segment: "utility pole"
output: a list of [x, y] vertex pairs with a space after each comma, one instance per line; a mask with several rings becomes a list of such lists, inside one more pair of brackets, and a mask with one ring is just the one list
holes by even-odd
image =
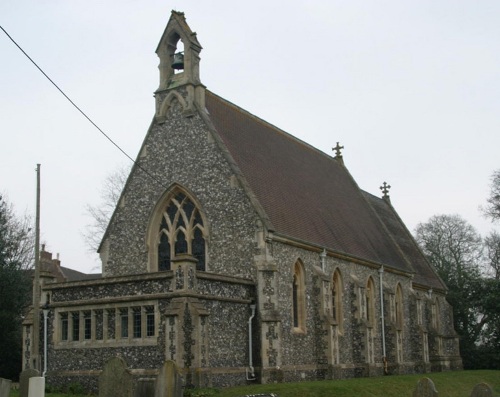
[[32, 363], [31, 367], [40, 370], [40, 356], [39, 352], [40, 330], [40, 300], [41, 296], [40, 281], [40, 254], [39, 250], [40, 246], [40, 164], [37, 164], [36, 173], [37, 171], [37, 183], [36, 206], [36, 217], [35, 240], [35, 272], [33, 284], [33, 328]]

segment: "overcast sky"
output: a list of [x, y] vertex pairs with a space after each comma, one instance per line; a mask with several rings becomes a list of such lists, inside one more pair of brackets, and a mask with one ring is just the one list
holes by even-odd
[[[391, 185], [391, 201], [411, 231], [434, 214], [460, 214], [485, 236], [494, 226], [480, 215], [478, 207], [486, 201], [492, 172], [500, 167], [500, 1], [421, 0], [415, 1], [241, 1], [79, 0], [17, 0], [0, 2], [0, 24], [39, 65], [110, 137], [135, 158], [154, 114], [153, 93], [158, 86], [158, 58], [154, 52], [173, 9], [185, 12], [187, 21], [202, 45], [200, 70], [202, 81], [210, 90], [329, 154], [338, 140], [345, 148], [343, 153], [346, 166], [361, 188], [380, 197], [379, 187], [385, 180]], [[54, 254], [60, 253], [62, 265], [86, 272], [99, 271], [97, 256], [88, 253], [81, 236], [90, 220], [85, 214], [85, 205], [99, 203], [99, 191], [106, 176], [129, 161], [77, 112], [12, 43], [4, 33], [0, 31], [0, 189], [20, 212], [34, 213], [36, 197], [36, 163], [41, 163], [42, 188], [41, 239]]]

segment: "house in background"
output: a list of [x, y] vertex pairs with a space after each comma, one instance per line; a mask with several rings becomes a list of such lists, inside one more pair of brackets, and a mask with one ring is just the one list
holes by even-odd
[[[386, 187], [382, 199], [361, 190], [345, 167], [339, 144], [333, 158], [211, 92], [200, 82], [200, 44], [181, 13], [173, 11], [156, 51], [160, 59], [160, 84], [155, 93], [155, 115], [99, 249], [102, 261], [102, 277], [94, 280], [58, 280], [43, 285], [43, 294], [50, 301], [49, 341], [47, 383], [54, 384], [78, 382], [95, 391], [98, 376], [107, 360], [120, 355], [136, 377], [155, 377], [165, 360], [173, 360], [191, 385], [220, 387], [255, 382], [261, 383], [344, 378], [461, 369], [457, 335], [453, 328], [452, 310], [445, 298], [446, 288], [418, 247], [391, 204]], [[185, 51], [177, 52], [181, 41]]]

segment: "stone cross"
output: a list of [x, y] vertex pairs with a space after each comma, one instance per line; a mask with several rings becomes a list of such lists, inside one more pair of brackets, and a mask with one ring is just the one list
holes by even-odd
[[389, 185], [384, 181], [382, 186], [380, 186], [380, 190], [382, 191], [384, 200], [389, 198], [389, 189], [392, 187]]
[[340, 158], [342, 157], [341, 150], [344, 149], [344, 146], [340, 146], [338, 141], [336, 144], [336, 146], [331, 150], [335, 151], [335, 158]]
[[487, 384], [485, 383], [480, 383], [476, 385], [475, 386], [471, 393], [471, 397], [492, 397], [494, 396], [492, 388]]
[[427, 378], [424, 378], [420, 379], [413, 393], [413, 397], [437, 397], [438, 393], [431, 379]]

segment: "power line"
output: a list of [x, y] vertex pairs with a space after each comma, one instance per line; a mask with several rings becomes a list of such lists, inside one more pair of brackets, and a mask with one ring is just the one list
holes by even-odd
[[142, 167], [127, 153], [109, 136], [72, 100], [38, 65], [23, 49], [8, 33], [0, 24], [0, 28], [13, 43], [50, 82], [91, 124], [110, 142], [123, 154], [130, 160], [140, 169], [144, 172], [150, 177], [161, 185], [164, 185], [156, 177], [152, 175], [146, 170]]

